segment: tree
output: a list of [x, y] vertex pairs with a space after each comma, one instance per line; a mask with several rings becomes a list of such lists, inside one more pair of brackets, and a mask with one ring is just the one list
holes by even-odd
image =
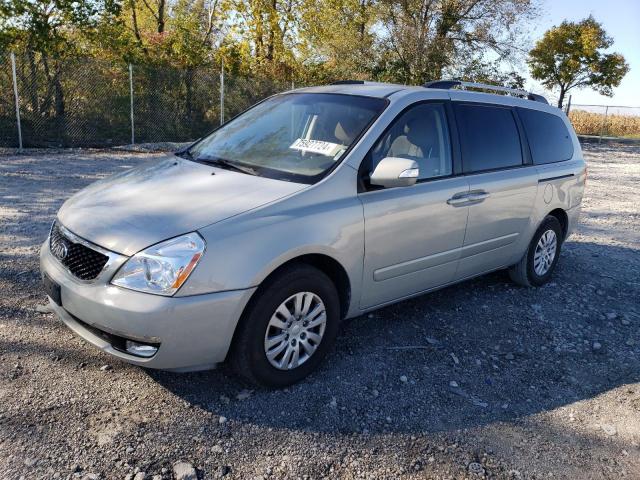
[[607, 35], [601, 24], [591, 16], [579, 22], [564, 21], [559, 26], [549, 29], [530, 52], [528, 62], [532, 77], [541, 81], [544, 86], [550, 89], [559, 88], [558, 107], [562, 108], [566, 93], [571, 89], [589, 87], [604, 95], [612, 96], [612, 88], [618, 86], [630, 68], [620, 53], [605, 53], [613, 44], [613, 39]]
[[[305, 63], [305, 71], [314, 74], [316, 78], [308, 80], [367, 79], [377, 76], [374, 71], [376, 66], [374, 25], [378, 22], [377, 0], [312, 0], [303, 2], [302, 7], [299, 53], [301, 58]], [[314, 66], [322, 67], [314, 71]]]
[[[30, 106], [32, 111], [43, 116], [48, 116], [52, 107], [56, 117], [61, 118], [65, 115], [66, 101], [61, 79], [62, 70], [65, 60], [78, 54], [86, 44], [88, 39], [95, 30], [99, 17], [116, 14], [119, 10], [119, 5], [112, 0], [98, 0], [90, 2], [79, 2], [74, 0], [38, 1], [12, 0], [0, 0], [0, 50], [9, 49], [25, 52], [28, 65], [29, 84], [33, 87], [30, 91]], [[40, 72], [44, 75], [45, 82], [49, 87], [41, 99], [37, 94]]]
[[466, 66], [490, 58], [496, 63], [514, 59], [525, 51], [523, 47], [524, 41], [521, 29], [537, 12], [537, 0], [381, 0], [380, 30], [382, 35], [379, 44], [386, 78], [407, 83], [421, 83], [447, 76], [458, 76]]

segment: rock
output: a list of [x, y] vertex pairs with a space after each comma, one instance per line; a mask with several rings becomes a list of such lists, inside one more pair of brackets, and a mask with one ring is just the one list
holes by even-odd
[[112, 370], [112, 366], [107, 364], [100, 367], [101, 372], [102, 371], [108, 371]]
[[179, 461], [173, 464], [173, 473], [176, 480], [197, 480], [197, 474], [195, 469], [189, 462]]
[[596, 341], [597, 342], [593, 342], [592, 347], [593, 351], [600, 351], [602, 348], [602, 344]]
[[618, 317], [617, 313], [613, 312], [609, 312], [607, 313], [606, 314], [606, 319], [609, 320], [613, 320], [617, 318]]
[[458, 365], [460, 362], [458, 358], [454, 353], [450, 353], [450, 355], [452, 359], [453, 360], [455, 365]]
[[217, 478], [222, 478], [228, 474], [230, 473], [231, 469], [229, 466], [219, 466], [217, 470], [215, 476]]
[[215, 445], [211, 448], [211, 452], [214, 453], [219, 454], [223, 453], [223, 449], [221, 445]]
[[449, 384], [450, 387], [453, 388], [458, 388], [459, 386], [457, 382], [455, 381], [450, 381]]
[[38, 313], [46, 314], [53, 313], [53, 308], [48, 304], [45, 304], [41, 305], [37, 305], [35, 309]]
[[219, 422], [219, 424], [223, 424], [227, 422], [227, 418], [224, 416], [220, 416], [218, 420]]
[[100, 476], [99, 474], [91, 473], [86, 473], [82, 478], [82, 480], [97, 480], [101, 477]]
[[515, 356], [513, 355], [515, 354], [509, 353], [505, 356], [506, 360], [512, 361], [510, 360], [514, 360]]
[[372, 394], [374, 397], [378, 397], [379, 395], [379, 391], [377, 389], [373, 389], [375, 390], [372, 390]]
[[428, 344], [433, 345], [435, 345], [439, 343], [437, 339], [430, 337], [425, 337], [425, 341], [426, 340]]
[[601, 428], [604, 432], [606, 434], [609, 436], [613, 436], [617, 434], [617, 429], [614, 425], [608, 424], [603, 424], [605, 425], [601, 425]]
[[36, 458], [28, 458], [24, 460], [24, 465], [28, 467], [32, 467], [36, 465], [38, 463], [38, 459]]
[[473, 397], [472, 402], [475, 406], [478, 406], [484, 408], [488, 407], [488, 403], [476, 398], [474, 398]]
[[240, 401], [248, 399], [251, 396], [252, 392], [251, 390], [243, 390], [236, 395], [236, 399]]
[[407, 383], [408, 379], [407, 376], [403, 375], [401, 376], [400, 377], [400, 381], [404, 383]]
[[146, 473], [141, 471], [137, 473], [136, 473], [132, 480], [145, 480], [147, 477]]
[[483, 475], [485, 474], [485, 470], [483, 466], [480, 463], [476, 462], [472, 462], [468, 464], [468, 471], [473, 475]]

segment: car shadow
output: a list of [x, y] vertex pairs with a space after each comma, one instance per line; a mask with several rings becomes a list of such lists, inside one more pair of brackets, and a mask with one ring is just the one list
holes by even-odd
[[254, 389], [223, 368], [213, 371], [187, 374], [147, 371], [158, 383], [192, 405], [229, 419], [277, 428], [341, 433], [436, 432], [471, 428], [494, 422], [509, 421], [557, 408], [640, 380], [640, 313], [638, 309], [640, 266], [638, 250], [596, 243], [567, 241], [553, 281], [540, 289], [516, 287], [503, 270], [346, 321], [336, 346], [319, 371], [300, 383], [283, 390]]

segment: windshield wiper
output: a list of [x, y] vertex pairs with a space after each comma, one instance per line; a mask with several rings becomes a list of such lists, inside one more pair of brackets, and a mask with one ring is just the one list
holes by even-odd
[[174, 151], [174, 155], [190, 160], [194, 160], [193, 156], [192, 155], [189, 150], [190, 149], [185, 149], [175, 152]]
[[239, 172], [255, 176], [259, 175], [256, 170], [250, 167], [243, 166], [231, 161], [221, 158], [198, 158], [197, 161], [233, 170], [239, 171]]

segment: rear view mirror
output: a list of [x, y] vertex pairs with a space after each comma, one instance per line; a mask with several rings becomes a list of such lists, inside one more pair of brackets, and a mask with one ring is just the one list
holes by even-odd
[[379, 162], [371, 175], [370, 180], [370, 184], [380, 186], [387, 188], [410, 186], [415, 184], [419, 175], [419, 168], [417, 162], [413, 160], [395, 157], [386, 157]]

